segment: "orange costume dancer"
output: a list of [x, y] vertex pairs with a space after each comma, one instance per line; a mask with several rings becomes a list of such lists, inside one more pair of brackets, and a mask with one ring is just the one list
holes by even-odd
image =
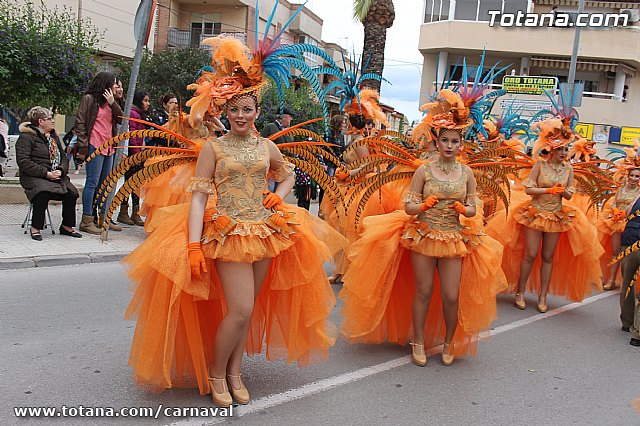
[[455, 160], [461, 145], [461, 134], [472, 122], [458, 95], [449, 90], [441, 90], [436, 101], [428, 105], [429, 112], [424, 119], [433, 133], [439, 152], [438, 159], [422, 165], [415, 171], [405, 201], [405, 210], [383, 215], [366, 217], [361, 237], [350, 249], [351, 266], [344, 277], [344, 285], [339, 297], [344, 301], [342, 332], [350, 341], [377, 343], [385, 341], [405, 344], [411, 340], [413, 363], [424, 367], [427, 361], [424, 348], [444, 343], [442, 362], [449, 366], [455, 358], [476, 352], [479, 333], [488, 329], [496, 314], [496, 294], [506, 288], [506, 281], [500, 267], [502, 246], [475, 226], [476, 222], [470, 219], [476, 212], [476, 179], [470, 167]]
[[[230, 133], [220, 138], [205, 141], [200, 150], [188, 148], [153, 148], [148, 152], [165, 152], [160, 161], [146, 167], [140, 172], [139, 181], [155, 176], [178, 164], [197, 161], [195, 175], [190, 184], [191, 202], [162, 209], [156, 213], [156, 228], [144, 242], [123, 261], [130, 266], [129, 276], [137, 285], [125, 317], [137, 319], [129, 360], [135, 380], [141, 385], [159, 390], [174, 387], [198, 387], [201, 394], [211, 393], [215, 404], [228, 407], [234, 400], [245, 405], [251, 398], [241, 377], [243, 353], [251, 355], [266, 351], [267, 360], [281, 359], [301, 365], [324, 360], [336, 337], [336, 331], [329, 317], [336, 300], [322, 266], [344, 242], [343, 238], [319, 219], [309, 216], [306, 210], [286, 205], [282, 201], [294, 185], [293, 164], [317, 175], [312, 163], [297, 159], [284, 159], [276, 144], [252, 133], [254, 122], [259, 112], [259, 96], [268, 74], [280, 86], [288, 76], [279, 73], [295, 62], [291, 57], [306, 52], [319, 54], [316, 45], [278, 45], [279, 33], [273, 41], [266, 37], [256, 44], [258, 51], [252, 52], [235, 38], [219, 37], [207, 40], [213, 47], [212, 65], [215, 71], [203, 73], [197, 84], [195, 96], [189, 101], [191, 117], [225, 110], [231, 125]], [[160, 136], [193, 145], [192, 141], [165, 130]], [[132, 189], [125, 184], [114, 197], [116, 206]], [[268, 177], [281, 182], [276, 193], [266, 191]], [[310, 154], [319, 148], [317, 143], [301, 142], [299, 148], [309, 147]], [[329, 187], [329, 197], [340, 197]], [[300, 60], [299, 68], [308, 67]]]
[[613, 290], [616, 286], [616, 280], [619, 276], [620, 263], [616, 262], [609, 266], [612, 257], [617, 255], [621, 246], [621, 236], [627, 222], [627, 216], [625, 212], [640, 195], [640, 157], [636, 153], [637, 148], [625, 148], [626, 154], [616, 165], [618, 170], [613, 177], [618, 186], [613, 199], [606, 203], [602, 211], [598, 225], [599, 240], [606, 253], [601, 257], [601, 264], [605, 282], [603, 286], [603, 290]]
[[[383, 78], [375, 74], [366, 74], [358, 78], [358, 71], [357, 62], [353, 61], [352, 69], [347, 70], [340, 78], [336, 80], [334, 85], [340, 88], [339, 92], [342, 96], [341, 109], [347, 114], [350, 127], [351, 140], [343, 154], [344, 167], [337, 170], [334, 175], [345, 199], [358, 197], [352, 178], [364, 178], [364, 174], [359, 171], [368, 172], [373, 171], [365, 159], [369, 154], [369, 150], [364, 140], [365, 123], [367, 119], [373, 119], [377, 124], [383, 123], [387, 125], [386, 118], [379, 105], [379, 94], [375, 90], [358, 88], [365, 77], [381, 80]], [[325, 198], [320, 206], [320, 211], [331, 226], [347, 238], [350, 243], [357, 239], [358, 231], [355, 221], [355, 209], [351, 207], [341, 213], [332, 200]], [[330, 282], [338, 282], [348, 267], [348, 260], [344, 252], [335, 257], [335, 270]], [[385, 213], [384, 207], [377, 197], [366, 205], [365, 215], [373, 215]]]
[[[536, 123], [532, 126], [539, 130], [539, 137], [533, 148], [533, 155], [536, 159], [543, 149], [547, 159], [539, 159], [533, 166], [523, 185], [531, 199], [513, 208], [506, 219], [499, 215], [491, 218], [486, 230], [504, 245], [503, 269], [507, 277], [511, 290], [516, 292], [515, 305], [521, 309], [525, 309], [524, 293], [526, 288], [539, 295], [537, 308], [541, 312], [547, 312], [547, 293], [563, 296], [575, 301], [580, 301], [591, 293], [593, 285], [600, 286], [600, 273], [599, 259], [603, 251], [597, 242], [597, 230], [580, 209], [564, 205], [562, 199], [570, 200], [574, 193], [574, 169], [566, 161], [569, 143], [575, 138], [569, 122], [573, 115], [566, 114], [560, 118], [554, 118]], [[594, 174], [590, 172], [584, 172], [587, 177]]]

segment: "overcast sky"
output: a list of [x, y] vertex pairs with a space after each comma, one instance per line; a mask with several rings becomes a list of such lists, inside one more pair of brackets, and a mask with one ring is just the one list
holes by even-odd
[[[382, 102], [394, 107], [398, 111], [405, 114], [410, 121], [421, 118], [421, 114], [418, 109], [421, 74], [422, 70], [422, 56], [418, 50], [418, 43], [423, 5], [423, 0], [394, 0], [396, 16], [393, 26], [387, 31], [387, 36], [385, 54], [385, 65], [383, 75], [391, 84], [382, 83], [381, 96]], [[362, 24], [352, 19], [352, 0], [309, 0], [306, 6], [323, 19], [322, 41], [333, 42], [361, 55], [364, 37]], [[300, 3], [303, 1], [295, 0], [291, 3]]]

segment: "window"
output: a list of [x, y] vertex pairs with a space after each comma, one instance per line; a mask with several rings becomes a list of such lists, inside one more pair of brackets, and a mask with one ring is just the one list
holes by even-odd
[[[515, 13], [519, 11], [527, 12], [528, 4], [527, 0], [456, 0], [455, 7], [455, 15], [450, 19], [473, 21], [489, 21], [490, 17], [488, 12], [494, 10], [502, 11], [504, 13]], [[424, 21], [425, 23], [441, 21], [449, 19], [449, 12], [450, 0], [425, 0], [425, 12]]]
[[[302, 34], [303, 35], [298, 35], [297, 39], [297, 43], [303, 44], [307, 44], [315, 46], [318, 46], [318, 42], [310, 36]], [[304, 52], [303, 56], [308, 64], [312, 66], [316, 66], [320, 65], [317, 55], [310, 53]]]
[[202, 39], [205, 38], [221, 34], [222, 23], [221, 22], [221, 14], [213, 14], [199, 15], [196, 14], [192, 15], [190, 44], [193, 48], [199, 46]]
[[449, 0], [425, 0], [425, 10], [424, 23], [436, 22], [446, 20], [448, 19], [449, 9], [450, 4]]

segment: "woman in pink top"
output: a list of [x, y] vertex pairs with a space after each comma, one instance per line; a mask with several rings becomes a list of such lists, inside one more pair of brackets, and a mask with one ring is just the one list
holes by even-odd
[[[76, 117], [75, 129], [77, 137], [78, 158], [82, 159], [91, 154], [106, 141], [117, 134], [117, 126], [121, 121], [123, 112], [113, 96], [117, 89], [117, 81], [114, 73], [100, 72], [94, 77], [80, 103]], [[95, 159], [86, 164], [86, 179], [82, 196], [83, 206], [83, 216], [79, 229], [84, 232], [95, 234], [101, 234], [100, 228], [95, 227], [93, 205], [97, 189], [112, 169], [114, 149], [110, 148], [100, 153]], [[109, 230], [118, 231], [122, 228], [114, 224], [109, 224]]]
[[[128, 208], [129, 210], [128, 200], [124, 202], [121, 206], [117, 221], [129, 225], [134, 225], [143, 226], [144, 222], [138, 213], [139, 207], [139, 197], [135, 192], [131, 194], [132, 202], [132, 215], [129, 216]], [[133, 100], [133, 105], [130, 114], [130, 118], [148, 120], [148, 113], [150, 105], [149, 96], [147, 92], [137, 90], [134, 95]], [[134, 148], [137, 146], [144, 146], [144, 138], [130, 138], [129, 141], [128, 155], [134, 155], [140, 152], [141, 148]], [[144, 130], [146, 126], [144, 124], [134, 121], [129, 121], [129, 130]], [[141, 166], [133, 166], [125, 174], [125, 179], [128, 179], [143, 168]]]

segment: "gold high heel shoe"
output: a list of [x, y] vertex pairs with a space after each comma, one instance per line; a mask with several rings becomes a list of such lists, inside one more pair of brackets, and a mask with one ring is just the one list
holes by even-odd
[[546, 298], [542, 299], [541, 297], [537, 306], [537, 310], [541, 313], [546, 313], [548, 309], [547, 303], [546, 302]]
[[450, 366], [453, 363], [454, 359], [454, 355], [449, 353], [450, 344], [448, 343], [444, 343], [443, 345], [442, 360], [442, 364], [446, 366]]
[[227, 378], [232, 378], [238, 380], [240, 384], [240, 388], [235, 388], [230, 380], [228, 382], [229, 386], [229, 390], [234, 400], [240, 404], [244, 405], [249, 403], [250, 399], [249, 393], [241, 377], [242, 374], [235, 375], [227, 374]]
[[603, 285], [603, 290], [608, 291], [613, 290], [615, 287], [615, 283], [614, 281], [610, 281]]
[[[228, 407], [233, 404], [233, 400], [227, 386], [226, 378], [219, 378], [209, 377], [208, 379], [211, 390], [212, 398], [214, 404], [220, 407]], [[223, 392], [219, 393], [215, 390], [214, 383], [218, 382], [223, 384]]]
[[412, 360], [415, 365], [423, 367], [427, 364], [427, 358], [423, 344], [417, 344], [413, 342], [409, 342], [412, 348]]
[[523, 310], [526, 308], [526, 305], [523, 293], [516, 293], [515, 296], [515, 306], [520, 309]]

